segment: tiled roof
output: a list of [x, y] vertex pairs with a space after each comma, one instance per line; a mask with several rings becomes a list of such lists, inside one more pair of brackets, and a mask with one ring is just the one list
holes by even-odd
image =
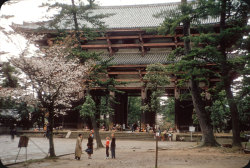
[[[166, 52], [163, 52], [159, 53], [148, 53], [143, 56], [142, 57], [141, 53], [117, 53], [113, 55], [113, 58], [111, 62], [110, 62], [111, 64], [120, 65], [143, 65], [156, 63], [160, 63], [164, 64], [171, 63], [171, 62], [167, 60], [167, 57], [168, 53]], [[107, 60], [111, 58], [109, 55], [110, 54], [102, 54], [101, 57], [103, 60]]]
[[[168, 57], [169, 52], [157, 52], [153, 53], [148, 53], [143, 56], [142, 57], [141, 53], [117, 53], [112, 56], [114, 57], [110, 57], [109, 54], [102, 54], [101, 56], [102, 60], [107, 60], [111, 58], [113, 58], [111, 62], [109, 63], [116, 65], [144, 65], [157, 63], [168, 64], [176, 62], [177, 62], [182, 58], [178, 57], [174, 62], [169, 60], [168, 61], [167, 55]], [[237, 57], [242, 56], [242, 54], [232, 53], [227, 53], [228, 59], [233, 59]]]
[[[143, 5], [115, 6], [101, 6], [93, 10], [93, 15], [100, 14], [113, 14], [110, 16], [102, 19], [102, 20], [109, 29], [141, 28], [145, 28], [156, 27], [160, 25], [163, 22], [164, 18], [155, 18], [153, 15], [158, 13], [162, 11], [166, 11], [176, 9], [180, 3], [166, 3], [162, 4], [157, 4]], [[218, 23], [220, 19], [216, 18], [211, 18], [210, 16], [210, 18], [202, 20], [201, 21], [202, 24], [209, 24]], [[30, 29], [35, 29], [39, 28], [39, 24], [25, 24], [21, 27], [23, 28]], [[79, 20], [79, 24], [85, 24], [91, 27], [90, 23], [87, 23], [83, 21]], [[70, 25], [67, 29], [72, 29], [74, 25]], [[66, 27], [62, 24], [61, 28], [65, 28]]]
[[[154, 15], [159, 13], [162, 11], [167, 11], [177, 9], [180, 3], [166, 3], [162, 4], [158, 4], [142, 5], [124, 6], [102, 7], [100, 7], [94, 10], [93, 11], [94, 14], [113, 14], [112, 16], [104, 18], [103, 20], [108, 27], [109, 28], [143, 28], [156, 27], [160, 25], [164, 20], [164, 18], [158, 18], [154, 17]], [[201, 23], [206, 24], [218, 23], [219, 21], [218, 19], [210, 18], [201, 21]]]

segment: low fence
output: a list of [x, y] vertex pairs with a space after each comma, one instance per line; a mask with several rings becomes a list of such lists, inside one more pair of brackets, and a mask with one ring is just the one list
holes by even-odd
[[[132, 132], [134, 133], [128, 132], [115, 132], [115, 134], [116, 138], [123, 139], [129, 139], [146, 140], [152, 140], [154, 139], [154, 135], [153, 133], [147, 134], [149, 133]], [[32, 131], [26, 130], [28, 131], [18, 131], [17, 134], [20, 135], [25, 135], [29, 137], [44, 137], [45, 133], [45, 131]], [[84, 135], [83, 136], [83, 138], [88, 138], [90, 132], [88, 131], [71, 131], [70, 130], [71, 134], [70, 134], [69, 138], [75, 138], [80, 134]], [[57, 131], [56, 129], [54, 132], [54, 137], [57, 138], [65, 138], [67, 134], [69, 131]], [[104, 131], [100, 131], [100, 133], [101, 139], [105, 139], [108, 136], [112, 137], [111, 136], [111, 134], [114, 132]]]
[[[124, 131], [126, 132], [115, 132], [115, 135], [117, 139], [121, 139], [140, 140], [154, 140], [154, 133], [136, 132]], [[181, 141], [190, 142], [191, 140], [191, 135], [188, 133], [173, 133], [172, 140], [175, 141]], [[31, 137], [44, 137], [45, 131], [17, 131], [18, 135], [25, 135]], [[220, 143], [231, 143], [232, 141], [232, 135], [230, 134], [215, 134], [216, 140]], [[77, 134], [82, 134], [84, 138], [88, 138], [88, 136], [90, 132], [88, 131], [70, 131], [71, 132], [68, 138], [75, 138], [79, 135]], [[69, 131], [59, 130], [55, 130], [54, 133], [54, 137], [57, 138], [65, 138], [67, 134]], [[192, 141], [195, 142], [199, 142], [203, 139], [201, 133], [193, 133], [192, 137]], [[100, 131], [100, 133], [101, 139], [105, 139], [108, 136], [112, 136], [110, 135], [114, 132], [106, 131]]]

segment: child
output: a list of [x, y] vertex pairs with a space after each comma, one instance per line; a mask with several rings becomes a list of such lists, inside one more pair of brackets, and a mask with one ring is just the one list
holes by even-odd
[[106, 138], [106, 159], [110, 158], [109, 157], [109, 146], [110, 143], [109, 139], [111, 138], [107, 137]]

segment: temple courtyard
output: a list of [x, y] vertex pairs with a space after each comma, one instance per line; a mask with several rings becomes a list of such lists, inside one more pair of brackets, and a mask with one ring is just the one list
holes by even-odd
[[[116, 159], [105, 159], [105, 148], [95, 150], [91, 160], [87, 158], [87, 154], [83, 152], [82, 157], [80, 161], [74, 159], [75, 139], [56, 138], [54, 139], [56, 153], [59, 157], [52, 159], [42, 159], [45, 157], [48, 150], [48, 140], [44, 138], [30, 138], [27, 152], [28, 162], [25, 163], [25, 148], [22, 148], [18, 157], [17, 161], [22, 163], [14, 164], [19, 148], [17, 147], [19, 139], [18, 136], [13, 142], [9, 136], [0, 136], [0, 157], [3, 163], [7, 165], [10, 168], [18, 168], [22, 167], [33, 168], [89, 168], [141, 168], [139, 167], [148, 168], [153, 168], [155, 165], [155, 143], [153, 140], [149, 141], [137, 140], [121, 140], [117, 139]], [[241, 152], [236, 152], [231, 149], [218, 147], [219, 148], [202, 148], [196, 147], [198, 142], [179, 142], [159, 141], [158, 166], [160, 168], [201, 168], [242, 168], [248, 163], [250, 156], [249, 154], [244, 154]], [[83, 149], [86, 149], [87, 140], [83, 139]]]

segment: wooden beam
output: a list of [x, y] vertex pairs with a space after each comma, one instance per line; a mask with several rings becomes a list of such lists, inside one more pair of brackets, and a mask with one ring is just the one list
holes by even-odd
[[129, 64], [125, 64], [123, 65], [112, 65], [108, 67], [113, 68], [132, 68], [145, 67], [146, 69], [147, 65], [133, 64], [135, 65]]
[[91, 48], [95, 49], [99, 49], [108, 48], [108, 45], [82, 45], [80, 46], [84, 49], [93, 49]]
[[120, 82], [141, 82], [141, 80], [139, 79], [115, 79], [115, 81]]
[[209, 79], [209, 81], [214, 82], [220, 82], [222, 80], [219, 78], [215, 78], [213, 79]]
[[[170, 38], [179, 37], [183, 37], [183, 34], [178, 34], [174, 35], [141, 35], [143, 39], [159, 38]], [[129, 36], [109, 36], [109, 39], [113, 40], [126, 39], [137, 39], [140, 37], [133, 35]], [[108, 38], [104, 37], [96, 37], [95, 40], [105, 40]], [[191, 36], [199, 36], [199, 34], [191, 34]], [[82, 38], [83, 40], [87, 40], [87, 38]]]
[[[142, 91], [140, 90], [144, 87], [129, 87], [125, 86], [123, 87], [117, 86], [119, 87], [115, 87], [116, 89], [121, 90], [135, 90]], [[89, 89], [94, 90], [105, 90], [105, 88], [103, 87], [92, 87]], [[173, 89], [174, 91], [174, 87], [168, 86], [164, 87], [167, 89]], [[181, 87], [183, 88], [179, 88], [181, 89], [185, 89], [188, 87]]]
[[[148, 47], [155, 48], [168, 47], [172, 47], [177, 45], [174, 43], [143, 43], [145, 44], [140, 45], [142, 44], [112, 44], [111, 47], [113, 48], [131, 48]], [[109, 45], [103, 45], [97, 44], [99, 45], [82, 45], [80, 46], [84, 49], [101, 49], [110, 47]], [[179, 46], [184, 46], [184, 43], [182, 42], [176, 44]]]
[[137, 29], [110, 29], [106, 31], [108, 32], [145, 32], [145, 30], [139, 28]]
[[134, 72], [136, 71], [130, 72], [125, 72], [127, 71], [119, 72], [113, 72], [115, 71], [111, 72], [113, 71], [107, 73], [110, 75], [139, 75], [139, 72]]

